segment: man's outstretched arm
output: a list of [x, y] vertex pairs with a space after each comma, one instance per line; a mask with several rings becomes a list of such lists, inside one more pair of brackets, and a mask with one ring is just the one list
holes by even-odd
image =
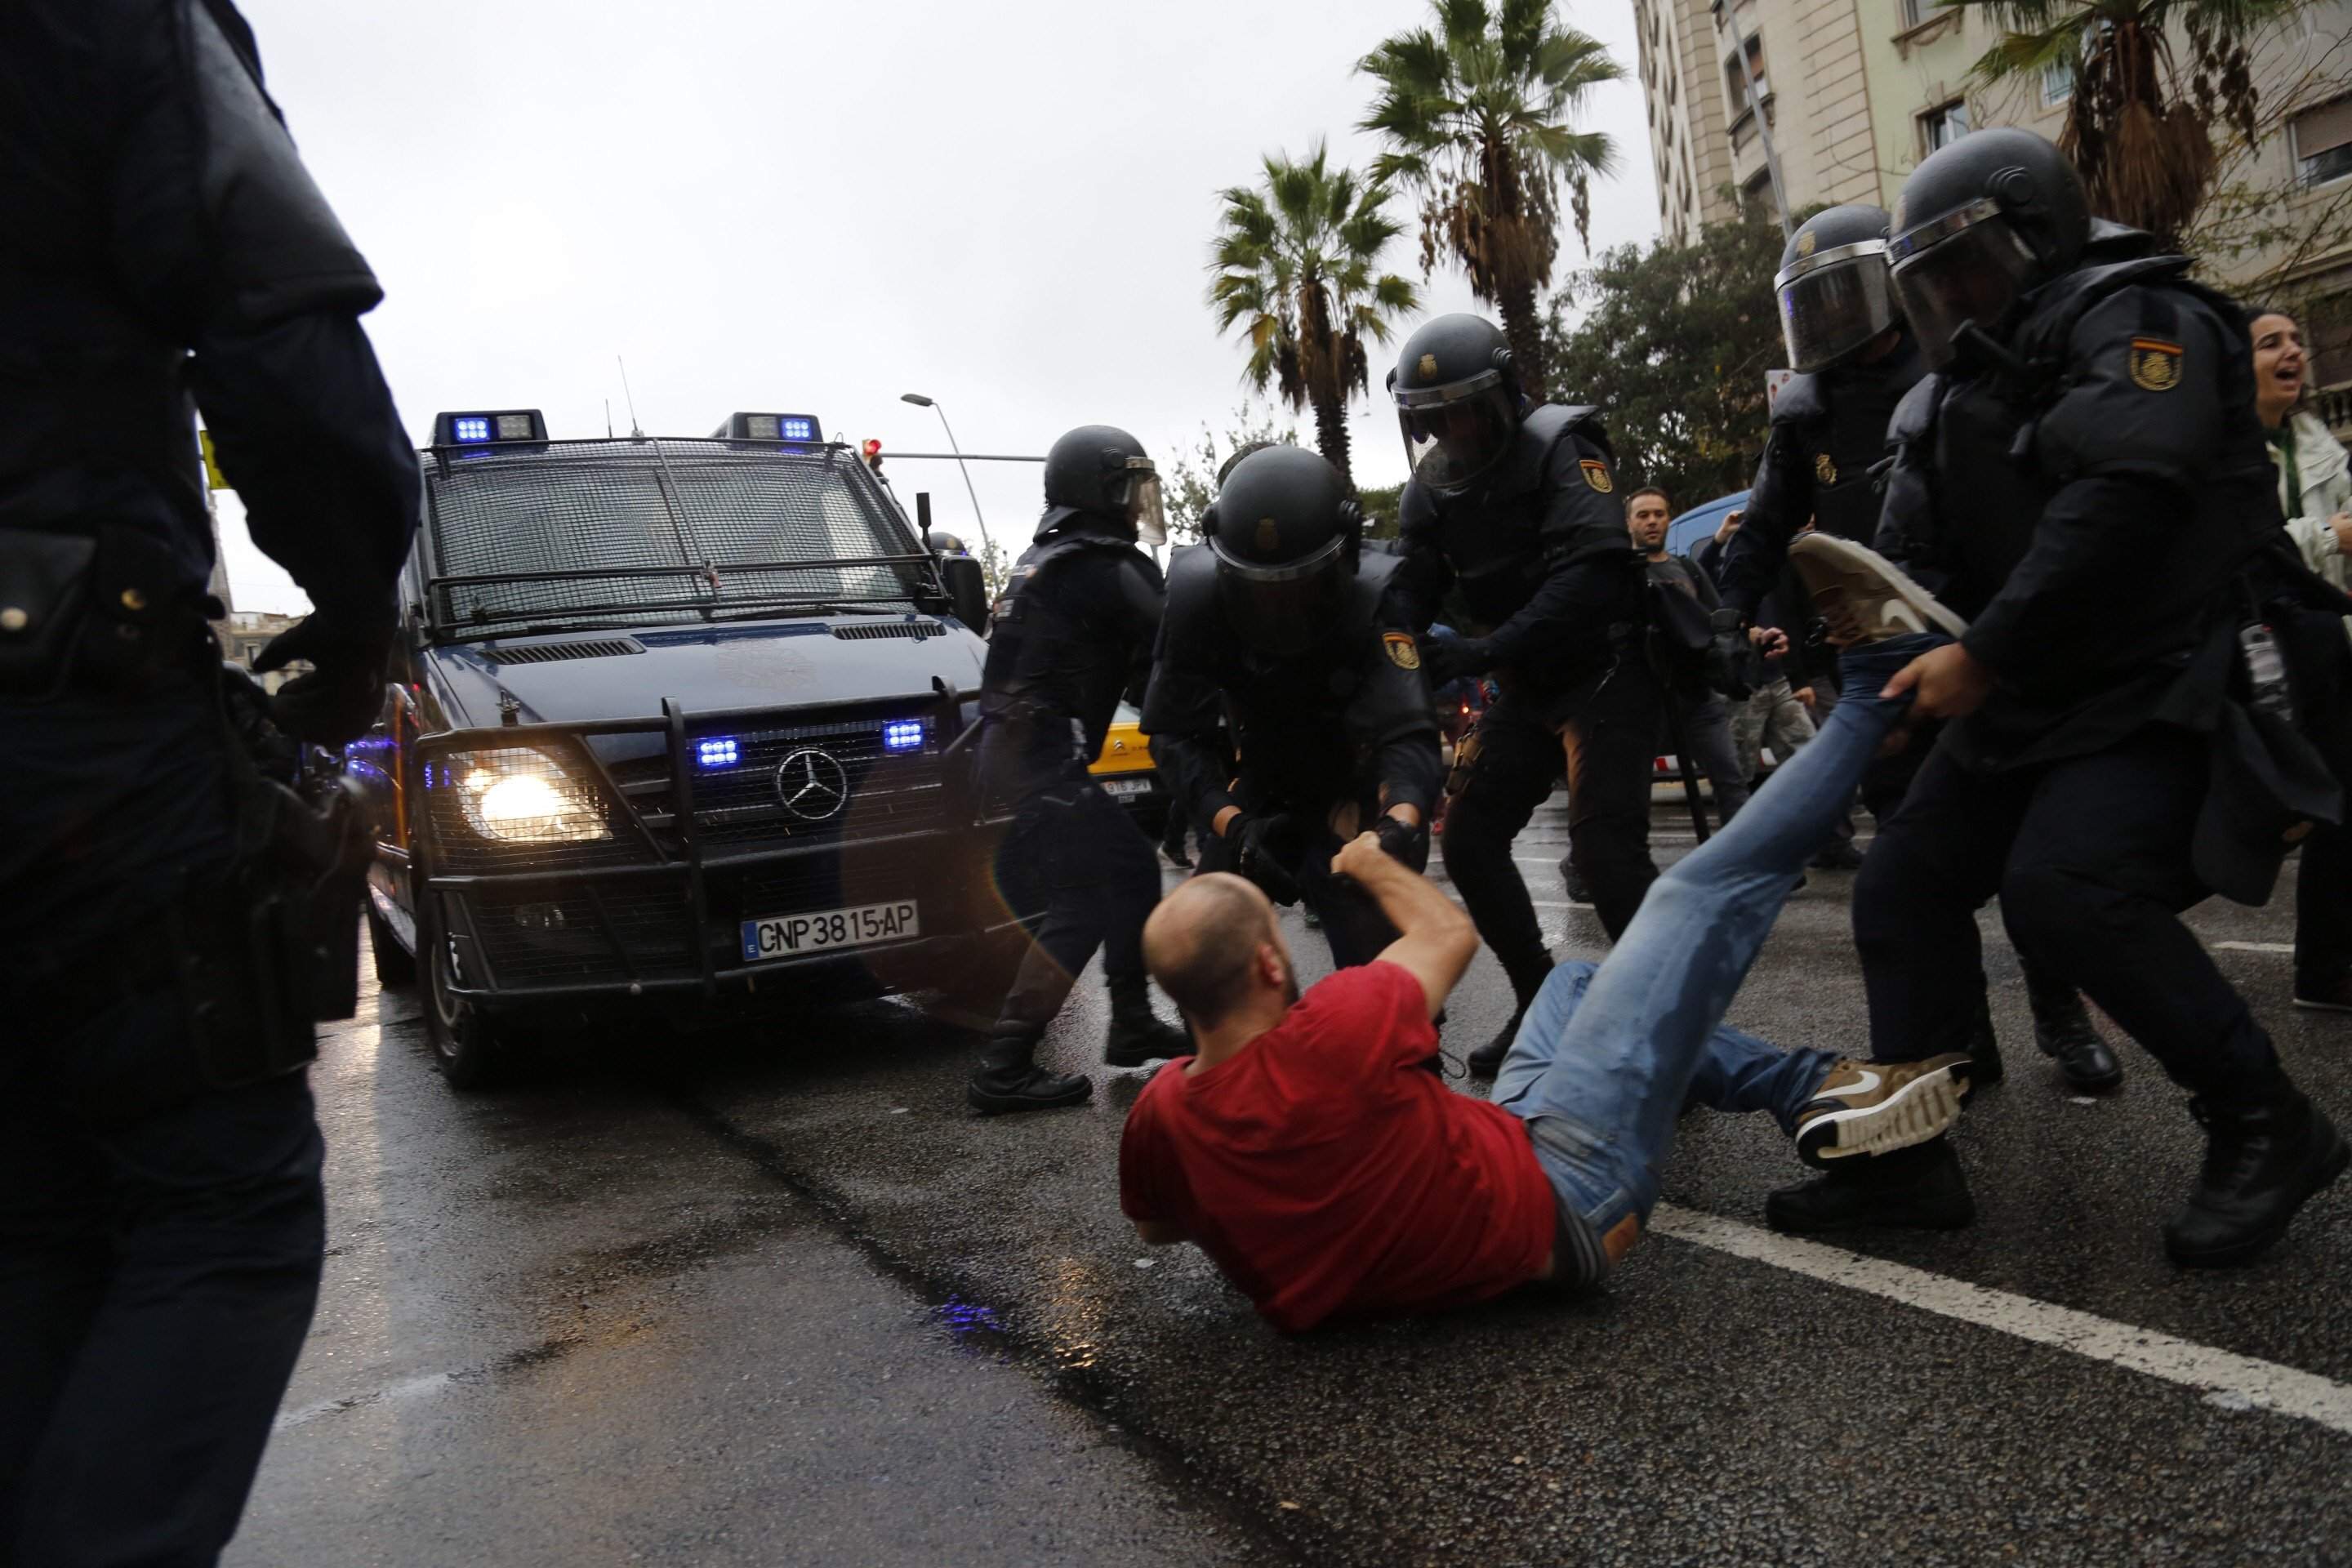
[[1402, 934], [1379, 955], [1379, 960], [1404, 968], [1421, 983], [1432, 1018], [1440, 1012], [1478, 949], [1477, 934], [1468, 916], [1433, 884], [1382, 850], [1378, 834], [1367, 832], [1344, 845], [1332, 862], [1334, 872], [1352, 879], [1376, 900], [1382, 912]]

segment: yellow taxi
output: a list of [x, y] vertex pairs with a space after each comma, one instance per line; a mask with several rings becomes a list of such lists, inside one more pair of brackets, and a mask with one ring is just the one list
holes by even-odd
[[1108, 730], [1103, 750], [1087, 770], [1106, 792], [1134, 816], [1147, 833], [1156, 837], [1164, 823], [1169, 805], [1166, 789], [1154, 765], [1145, 736], [1139, 729], [1139, 712], [1132, 704], [1121, 701]]

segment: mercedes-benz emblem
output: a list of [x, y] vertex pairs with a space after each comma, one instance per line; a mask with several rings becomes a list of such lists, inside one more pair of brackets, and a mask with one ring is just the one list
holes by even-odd
[[842, 811], [848, 798], [849, 784], [845, 766], [829, 752], [814, 748], [803, 748], [789, 752], [779, 765], [775, 777], [779, 800], [787, 814], [802, 821], [814, 823], [832, 818]]

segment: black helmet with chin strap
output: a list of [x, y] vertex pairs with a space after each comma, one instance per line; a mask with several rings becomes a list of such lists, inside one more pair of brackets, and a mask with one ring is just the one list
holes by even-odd
[[1058, 438], [1050, 448], [1045, 464], [1044, 489], [1046, 509], [1036, 533], [1041, 539], [1075, 517], [1084, 515], [1108, 524], [1142, 543], [1156, 546], [1167, 542], [1159, 477], [1140, 441], [1118, 427], [1097, 425], [1076, 427]]
[[2026, 130], [1999, 128], [1970, 132], [1927, 157], [1906, 179], [1894, 213], [1888, 250], [1895, 290], [1930, 364], [1940, 368], [1953, 360], [1959, 341], [1973, 330], [1999, 342], [2011, 328], [2013, 307], [2024, 294], [2074, 268], [2091, 237], [2092, 223], [2082, 182], [2070, 163], [2052, 142]]
[[1458, 493], [1491, 468], [1510, 447], [1521, 419], [1521, 393], [1506, 335], [1491, 322], [1472, 314], [1449, 314], [1425, 323], [1408, 338], [1387, 384], [1395, 403], [1413, 479], [1444, 495]]
[[1828, 208], [1802, 224], [1786, 245], [1773, 282], [1790, 368], [1801, 374], [1819, 373], [1847, 362], [1902, 320], [1886, 263], [1887, 212], [1872, 205], [1852, 204]]
[[1363, 517], [1337, 470], [1317, 453], [1286, 444], [1255, 451], [1232, 467], [1203, 521], [1208, 544], [1216, 560], [1219, 597], [1232, 628], [1262, 651], [1287, 655], [1307, 647], [1331, 630], [1346, 604], [1358, 571]]

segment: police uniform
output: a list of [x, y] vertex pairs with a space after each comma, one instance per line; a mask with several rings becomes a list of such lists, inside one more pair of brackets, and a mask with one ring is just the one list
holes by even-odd
[[999, 887], [1029, 924], [1031, 945], [1020, 964], [968, 1095], [976, 1109], [999, 1112], [1078, 1102], [1090, 1091], [1085, 1076], [1050, 1074], [1033, 1065], [1034, 1048], [1088, 961], [1099, 947], [1114, 1005], [1109, 1060], [1148, 1047], [1154, 1055], [1174, 1055], [1173, 1031], [1151, 1018], [1140, 948], [1141, 928], [1160, 893], [1153, 846], [1088, 774], [1123, 695], [1144, 689], [1165, 590], [1159, 568], [1137, 548], [1134, 525], [1108, 512], [1055, 504], [1047, 513], [1034, 544], [1015, 563], [992, 614], [981, 700], [980, 779], [988, 800], [1013, 814], [996, 858]]
[[[1946, 603], [1972, 622], [1960, 645], [1995, 680], [1982, 704], [1949, 723], [1859, 874], [1853, 910], [1878, 1053], [1906, 1060], [1961, 1047], [1980, 980], [1976, 911], [1997, 892], [2014, 939], [2076, 983], [2191, 1092], [2215, 1149], [2165, 1239], [2178, 1262], [2239, 1262], [2273, 1241], [2298, 1204], [2344, 1166], [2343, 1141], [2283, 1074], [2267, 1035], [2178, 914], [2211, 889], [2196, 845], [2231, 715], [2237, 614], [2232, 587], [2281, 527], [2253, 405], [2250, 345], [2232, 305], [2187, 280], [2187, 258], [2143, 256], [2140, 237], [2111, 231], [2093, 244], [2072, 169], [2039, 137], [2001, 130], [1955, 142], [1974, 156], [1924, 162], [1905, 193], [1924, 221], [1896, 241], [1895, 278], [1913, 316], [1948, 332], [1946, 363], [1904, 400], [1880, 546], [1935, 576]], [[1994, 340], [1971, 314], [2004, 279], [2021, 289]]]
[[[1368, 895], [1328, 871], [1341, 841], [1334, 822], [1370, 831], [1391, 805], [1410, 805], [1428, 822], [1443, 776], [1436, 725], [1415, 639], [1391, 586], [1402, 562], [1392, 554], [1362, 553], [1344, 605], [1328, 631], [1297, 651], [1268, 651], [1226, 616], [1218, 591], [1218, 561], [1204, 548], [1181, 552], [1171, 569], [1167, 608], [1142, 722], [1180, 811], [1203, 828], [1203, 846], [1224, 847], [1209, 827], [1230, 806], [1251, 817], [1287, 818], [1278, 848], [1282, 874], [1319, 918], [1336, 967], [1366, 963], [1396, 938], [1396, 931]], [[1203, 851], [1207, 868], [1231, 868], [1232, 858]], [[1239, 776], [1226, 770], [1227, 721]], [[1417, 841], [1423, 865], [1426, 836]]]
[[1570, 855], [1612, 938], [1623, 931], [1656, 872], [1647, 849], [1651, 766], [1664, 699], [1643, 653], [1644, 574], [1616, 498], [1611, 451], [1595, 409], [1542, 405], [1527, 413], [1489, 477], [1453, 496], [1441, 495], [1417, 477], [1405, 484], [1400, 502], [1402, 564], [1396, 585], [1412, 625], [1423, 631], [1437, 619], [1448, 591], [1460, 592], [1502, 693], [1478, 721], [1474, 750], [1440, 837], [1444, 864], [1484, 939], [1504, 965], [1521, 1005], [1531, 998], [1552, 965], [1525, 884], [1511, 857], [1511, 843], [1564, 774], [1569, 784]]
[[0, 995], [12, 1045], [0, 1067], [0, 1563], [211, 1562], [231, 1535], [314, 1304], [323, 1240], [319, 1137], [302, 1073], [215, 1089], [198, 1068], [197, 1030], [171, 978], [189, 891], [212, 886], [236, 858], [232, 755], [220, 709], [220, 666], [204, 623], [213, 544], [190, 404], [200, 405], [257, 543], [289, 571], [317, 608], [296, 644], [318, 669], [285, 688], [279, 721], [315, 741], [344, 739], [373, 717], [394, 619], [393, 584], [420, 505], [415, 458], [357, 318], [381, 292], [306, 173], [262, 85], [251, 33], [226, 0], [25, 0], [0, 16]]

